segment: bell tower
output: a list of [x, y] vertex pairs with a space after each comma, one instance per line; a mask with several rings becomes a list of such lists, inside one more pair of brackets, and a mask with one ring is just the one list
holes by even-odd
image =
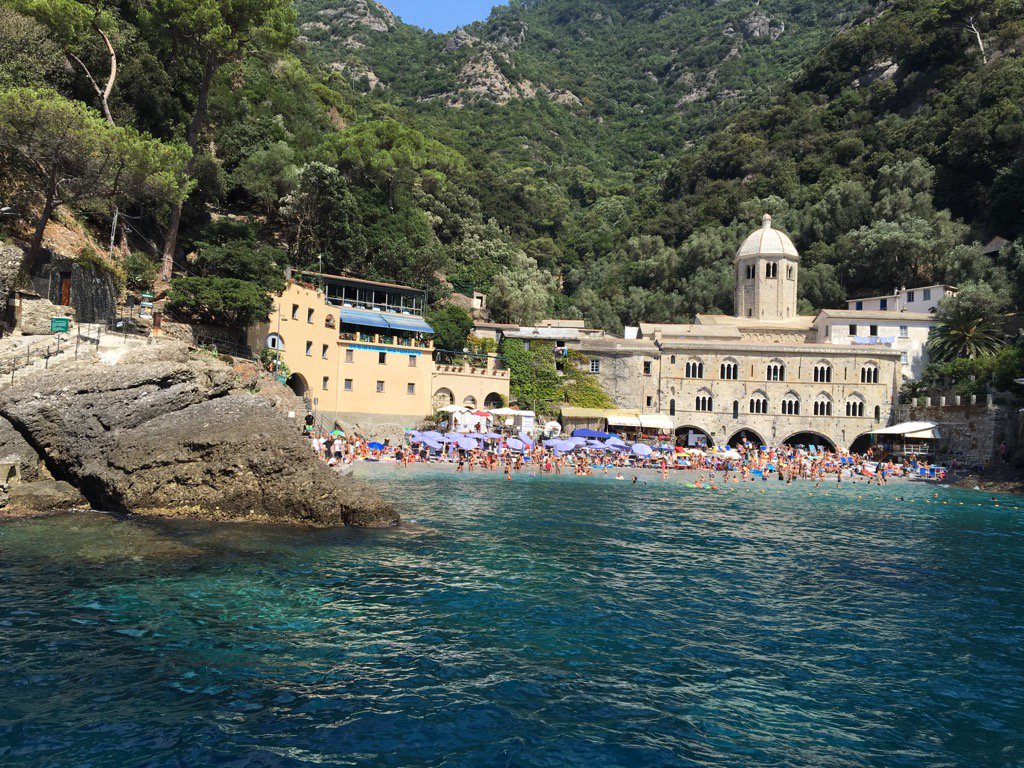
[[797, 317], [797, 287], [799, 255], [790, 238], [784, 233], [771, 227], [772, 217], [767, 213], [763, 216], [761, 228], [751, 233], [737, 251], [734, 262], [736, 280], [735, 291], [735, 317], [768, 322], [785, 320]]

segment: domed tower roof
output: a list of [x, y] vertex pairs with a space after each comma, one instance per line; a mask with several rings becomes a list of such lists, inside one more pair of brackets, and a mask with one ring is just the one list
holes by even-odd
[[765, 256], [785, 256], [795, 260], [800, 258], [798, 252], [791, 240], [787, 235], [771, 226], [772, 217], [766, 213], [763, 217], [761, 227], [750, 234], [739, 248], [735, 257], [736, 261], [752, 257]]

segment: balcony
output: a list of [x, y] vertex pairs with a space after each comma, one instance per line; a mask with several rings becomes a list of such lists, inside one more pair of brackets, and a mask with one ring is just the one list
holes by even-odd
[[391, 334], [376, 334], [360, 332], [356, 333], [343, 331], [339, 333], [339, 341], [407, 348], [412, 348], [426, 350], [433, 350], [433, 340]]

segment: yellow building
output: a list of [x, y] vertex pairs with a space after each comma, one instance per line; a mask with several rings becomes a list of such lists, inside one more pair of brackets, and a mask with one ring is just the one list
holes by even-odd
[[455, 403], [481, 407], [487, 404], [508, 402], [509, 376], [497, 360], [484, 358], [473, 364], [435, 365], [433, 343], [428, 337], [433, 331], [422, 316], [427, 302], [426, 293], [409, 287], [306, 272], [289, 282], [283, 294], [275, 298], [273, 310], [267, 321], [250, 329], [249, 342], [251, 349], [272, 348], [291, 372], [287, 383], [323, 420], [366, 430], [385, 425], [414, 426], [434, 413], [435, 406]]

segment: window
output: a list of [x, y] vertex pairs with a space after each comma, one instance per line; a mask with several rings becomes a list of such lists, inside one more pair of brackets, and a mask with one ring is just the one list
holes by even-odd
[[817, 363], [813, 369], [813, 381], [817, 383], [828, 383], [832, 381], [831, 365], [824, 363]]
[[825, 395], [820, 395], [815, 401], [813, 407], [814, 416], [832, 416], [832, 401]]
[[648, 376], [652, 375], [652, 362], [648, 361], [644, 361], [643, 366], [643, 375]]
[[407, 395], [415, 395], [415, 383], [408, 383], [407, 386]]
[[856, 336], [857, 334], [858, 326], [855, 324], [850, 324], [849, 327], [849, 335], [852, 336]]
[[677, 356], [674, 355], [670, 356], [670, 363], [671, 365], [675, 365], [676, 363], [676, 357]]
[[749, 402], [749, 412], [753, 414], [764, 414], [768, 412], [768, 399], [762, 395], [755, 395]]
[[878, 336], [878, 326], [876, 325], [872, 325], [870, 326], [869, 327], [869, 335], [873, 337]]
[[703, 378], [704, 374], [703, 363], [699, 361], [689, 361], [685, 364], [684, 371], [685, 378]]
[[753, 314], [752, 309], [753, 308], [748, 308], [747, 311], [747, 317], [752, 317]]
[[590, 372], [593, 374], [599, 374], [601, 370], [600, 359], [590, 359]]
[[874, 409], [874, 419], [877, 423], [878, 422], [880, 421], [881, 413], [881, 407], [876, 405]]
[[646, 399], [646, 406], [648, 407], [652, 407], [653, 405], [653, 397], [651, 396], [647, 396]]
[[855, 309], [859, 311], [859, 310], [863, 310], [863, 301], [856, 301], [855, 304]]
[[350, 363], [354, 362], [354, 351], [351, 349], [346, 349], [345, 354], [345, 362]]
[[305, 356], [311, 356], [312, 352], [313, 342], [311, 341], [306, 341], [305, 352]]
[[385, 390], [385, 382], [381, 380], [376, 380], [376, 393], [383, 393]]
[[378, 352], [378, 365], [386, 365], [387, 352]]
[[756, 275], [756, 267], [752, 264], [748, 264], [746, 267], [746, 279], [753, 279]]
[[872, 383], [877, 384], [879, 380], [879, 370], [877, 366], [873, 364], [869, 364], [862, 367], [861, 372], [861, 383]]
[[880, 301], [880, 310], [885, 311], [888, 309], [888, 299], [883, 297]]
[[735, 421], [739, 416], [739, 401], [734, 399], [733, 406], [732, 417]]
[[931, 289], [924, 289], [923, 292], [923, 300], [926, 301], [930, 301], [931, 299]]
[[770, 363], [767, 368], [767, 375], [766, 377], [767, 381], [785, 381], [785, 368], [784, 364], [778, 363]]
[[329, 386], [329, 377], [325, 376], [322, 379], [322, 389], [324, 390], [328, 390]]
[[698, 394], [695, 399], [695, 410], [702, 412], [711, 412], [713, 409], [713, 399], [711, 395], [705, 394]]
[[725, 362], [721, 364], [720, 371], [720, 378], [724, 380], [736, 380], [738, 377], [738, 364], [734, 362]]
[[915, 298], [915, 292], [912, 290], [907, 292], [907, 303], [914, 302]]
[[900, 361], [902, 365], [907, 365], [909, 361], [909, 359], [908, 352], [904, 351], [901, 354], [901, 359]]
[[765, 278], [777, 278], [778, 264], [775, 262], [770, 262], [765, 264]]
[[297, 320], [299, 309], [299, 304], [293, 304], [292, 306], [291, 319]]
[[344, 391], [349, 391], [349, 392], [353, 390], [353, 379], [348, 378], [344, 380]]
[[310, 308], [310, 309], [307, 310], [307, 323], [311, 323], [313, 322], [314, 310]]
[[863, 401], [857, 398], [846, 401], [846, 416], [851, 417], [864, 417], [864, 409], [865, 405]]
[[675, 399], [671, 399], [669, 405], [669, 416], [675, 416], [676, 412], [676, 403]]
[[284, 345], [283, 340], [277, 333], [272, 333], [268, 335], [266, 344], [269, 349], [278, 350], [284, 350]]
[[909, 327], [905, 325], [901, 325], [899, 328], [899, 337], [905, 339], [909, 337]]
[[322, 346], [322, 359], [327, 359], [328, 357], [328, 349], [329, 349], [328, 345], [324, 344]]
[[417, 367], [417, 357], [414, 355], [410, 355], [408, 359], [409, 359], [409, 367]]
[[787, 279], [791, 280], [795, 279], [795, 274], [793, 266], [789, 265], [787, 268]]
[[782, 405], [782, 415], [799, 415], [800, 411], [800, 402], [798, 396], [793, 393], [789, 393], [783, 398]]

